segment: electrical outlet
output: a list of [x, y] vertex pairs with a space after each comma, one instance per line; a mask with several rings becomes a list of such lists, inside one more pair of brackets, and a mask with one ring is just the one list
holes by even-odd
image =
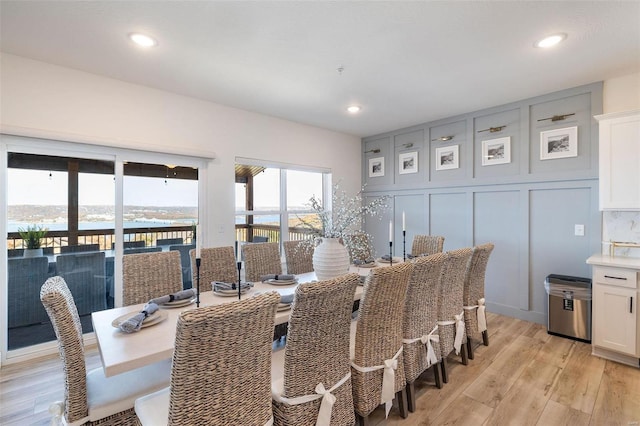
[[577, 236], [584, 236], [585, 234], [585, 229], [583, 224], [575, 224], [574, 229], [574, 235]]

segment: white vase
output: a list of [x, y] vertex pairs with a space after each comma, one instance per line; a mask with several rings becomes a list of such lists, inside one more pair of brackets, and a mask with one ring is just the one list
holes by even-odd
[[43, 256], [43, 250], [42, 248], [32, 249], [27, 249], [25, 248], [23, 253], [23, 257], [28, 258], [36, 257], [40, 257]]
[[340, 243], [339, 238], [322, 238], [320, 244], [315, 247], [313, 255], [313, 265], [316, 276], [318, 280], [325, 280], [334, 278], [347, 273], [349, 269], [349, 255], [346, 247]]

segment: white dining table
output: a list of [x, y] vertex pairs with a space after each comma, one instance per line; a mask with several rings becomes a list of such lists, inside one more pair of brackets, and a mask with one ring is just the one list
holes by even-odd
[[[179, 308], [161, 309], [162, 313], [167, 315], [166, 319], [136, 332], [127, 334], [112, 325], [114, 320], [124, 315], [140, 312], [145, 304], [139, 304], [99, 311], [92, 313], [92, 323], [105, 375], [109, 377], [164, 360], [173, 356], [177, 320], [181, 312], [196, 308], [196, 303], [192, 304]], [[238, 299], [237, 295], [224, 297], [213, 293], [210, 282], [205, 285], [201, 283], [200, 296], [200, 307], [228, 303]], [[294, 284], [283, 286], [259, 282], [254, 284], [253, 288], [242, 295], [242, 299], [249, 298], [260, 292], [276, 291], [283, 295], [293, 294], [298, 284]], [[291, 309], [277, 312], [275, 316], [275, 325], [288, 323]], [[310, 282], [317, 279], [314, 272], [297, 275], [298, 283]], [[362, 276], [368, 275], [372, 268], [366, 268], [351, 266], [349, 272], [357, 273]], [[354, 294], [354, 301], [360, 299], [363, 291], [363, 286], [358, 286]]]

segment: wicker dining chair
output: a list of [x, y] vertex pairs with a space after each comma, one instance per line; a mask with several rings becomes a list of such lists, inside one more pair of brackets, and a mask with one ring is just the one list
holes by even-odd
[[415, 235], [413, 239], [412, 245], [412, 249], [411, 253], [414, 257], [421, 256], [427, 256], [432, 254], [439, 253], [443, 252], [444, 241], [444, 237], [440, 236], [422, 235]]
[[181, 313], [177, 323], [175, 346], [169, 387], [136, 400], [135, 410], [142, 425], [236, 425], [261, 426], [272, 423], [271, 379], [272, 335], [276, 310], [280, 297], [275, 291], [238, 301], [190, 310]]
[[279, 243], [275, 242], [271, 243], [248, 243], [243, 246], [243, 250], [245, 262], [245, 276], [247, 281], [260, 281], [261, 276], [269, 274], [282, 274], [282, 267], [280, 253]]
[[[406, 291], [413, 268], [412, 264], [408, 262], [372, 270], [366, 279], [360, 304], [358, 320], [352, 328], [351, 346], [352, 382], [355, 410], [360, 424], [366, 423], [368, 417], [384, 398], [387, 413], [395, 394], [401, 417], [406, 418], [408, 414], [406, 400], [406, 382], [404, 370], [402, 333], [403, 327], [403, 315]], [[393, 384], [383, 391], [386, 383], [383, 379], [383, 370], [394, 377]]]
[[183, 290], [182, 277], [182, 269], [179, 251], [142, 253], [123, 256], [123, 302], [125, 306], [135, 304], [145, 303], [153, 298], [177, 292]]
[[469, 265], [467, 277], [465, 281], [463, 296], [467, 342], [468, 358], [474, 359], [471, 337], [479, 332], [482, 334], [482, 339], [485, 346], [489, 345], [488, 334], [486, 326], [485, 301], [485, 280], [486, 270], [489, 258], [494, 248], [494, 244], [490, 243], [474, 246], [472, 256]]
[[296, 288], [284, 353], [284, 357], [278, 356], [282, 351], [274, 353], [273, 364], [282, 363], [285, 367], [274, 366], [272, 370], [279, 371], [283, 369], [283, 376], [272, 378], [272, 385], [274, 425], [314, 425], [318, 419], [323, 396], [315, 392], [320, 384], [336, 398], [335, 402], [329, 416], [331, 425], [354, 425], [355, 419], [350, 374], [349, 344], [352, 304], [355, 290], [360, 278], [357, 274], [347, 274], [331, 280], [301, 284]]
[[441, 356], [437, 321], [438, 317], [438, 298], [440, 286], [441, 269], [445, 256], [442, 252], [425, 257], [416, 258], [413, 262], [414, 267], [409, 281], [404, 308], [403, 323], [403, 357], [407, 388], [408, 408], [410, 412], [416, 411], [414, 382], [426, 369], [433, 368], [437, 388], [442, 388], [440, 373]]
[[355, 261], [359, 261], [363, 262], [373, 258], [374, 254], [373, 243], [372, 245], [371, 237], [366, 233], [360, 231], [344, 236], [344, 241], [349, 253], [351, 264]]
[[464, 284], [470, 259], [472, 254], [472, 248], [464, 248], [446, 252], [442, 267], [440, 288], [438, 300], [438, 326], [442, 359], [442, 376], [444, 383], [448, 383], [447, 364], [447, 358], [450, 353], [461, 354], [463, 366], [468, 364], [464, 319], [463, 298]]
[[313, 270], [313, 246], [310, 242], [292, 241], [283, 242], [287, 268], [287, 273], [296, 275], [314, 271]]
[[[201, 248], [200, 283], [202, 289], [207, 290], [211, 290], [211, 282], [216, 281], [231, 283], [235, 283], [238, 279], [238, 273], [234, 247], [232, 246], [223, 246], [225, 247]], [[195, 254], [195, 250], [191, 250], [189, 254], [191, 261], [191, 269], [193, 276], [193, 285], [195, 288], [197, 281], [197, 271]]]
[[86, 369], [81, 322], [72, 295], [63, 278], [56, 276], [47, 279], [41, 288], [40, 298], [49, 316], [56, 334], [60, 356], [63, 364], [65, 382], [64, 401], [53, 403], [49, 410], [63, 417], [68, 424], [77, 425], [85, 424], [132, 425], [138, 424], [133, 408], [135, 400], [142, 396], [165, 388], [169, 382], [171, 363], [170, 359], [107, 378], [100, 367], [87, 373]]

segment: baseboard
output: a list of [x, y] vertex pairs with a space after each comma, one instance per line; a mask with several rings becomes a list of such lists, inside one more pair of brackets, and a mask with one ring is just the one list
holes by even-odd
[[499, 314], [519, 319], [536, 323], [541, 324], [546, 326], [547, 322], [547, 314], [545, 313], [529, 311], [525, 311], [514, 307], [490, 302], [487, 302], [486, 305], [488, 311]]
[[634, 367], [640, 368], [640, 359], [632, 356], [622, 354], [602, 348], [594, 346], [592, 346], [592, 355], [596, 356], [617, 362]]

